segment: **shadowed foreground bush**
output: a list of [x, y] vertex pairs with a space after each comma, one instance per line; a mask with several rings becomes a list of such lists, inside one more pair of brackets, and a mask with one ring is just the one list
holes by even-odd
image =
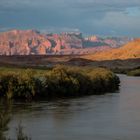
[[76, 96], [92, 94], [100, 94], [106, 92], [117, 90], [119, 86], [119, 79], [115, 74], [110, 71], [106, 69], [100, 68], [93, 68], [73, 67], [57, 66], [51, 70], [42, 71], [32, 70], [26, 70], [22, 71], [18, 70], [14, 71], [8, 71], [6, 70], [0, 71], [0, 96], [2, 97], [29, 100], [43, 98], [49, 99], [47, 98], [65, 97]]

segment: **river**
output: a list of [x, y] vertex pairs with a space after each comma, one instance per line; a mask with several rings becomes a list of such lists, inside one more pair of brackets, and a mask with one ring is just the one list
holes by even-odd
[[44, 101], [36, 103], [27, 103], [26, 105], [22, 103], [18, 103], [13, 105], [13, 114], [11, 120], [9, 124], [9, 128], [8, 135], [14, 139], [15, 135], [15, 129], [20, 122], [24, 128], [24, 132], [34, 140], [139, 140], [140, 138], [140, 78], [136, 77], [131, 77], [124, 75], [119, 75], [121, 82], [120, 91], [117, 93], [108, 93], [104, 95], [96, 96], [90, 96], [73, 99], [62, 99], [55, 101], [46, 102]]

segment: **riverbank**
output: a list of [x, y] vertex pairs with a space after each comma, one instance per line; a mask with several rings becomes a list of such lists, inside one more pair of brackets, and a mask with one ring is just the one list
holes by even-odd
[[128, 72], [127, 75], [132, 76], [140, 76], [140, 68], [136, 69], [135, 69]]
[[[5, 134], [12, 139], [16, 140], [17, 135], [15, 130], [21, 121], [23, 128], [23, 132], [33, 140], [35, 139], [42, 140], [58, 140], [56, 139], [65, 140], [73, 140], [78, 139], [83, 140], [87, 139], [88, 140], [92, 139], [99, 140], [112, 140], [116, 138], [122, 140], [126, 139], [127, 140], [139, 140], [140, 120], [139, 115], [140, 117], [140, 110], [139, 112], [140, 104], [139, 100], [140, 98], [140, 87], [139, 85], [140, 81], [140, 77], [134, 77], [120, 74], [122, 75], [118, 75], [120, 79], [121, 83], [120, 89], [117, 94], [113, 92], [101, 95], [101, 96], [94, 95], [92, 96], [87, 96], [78, 98], [60, 99], [49, 101], [49, 102], [45, 100], [43, 101], [23, 103], [25, 102], [12, 102], [11, 100], [12, 117], [8, 125], [9, 129]], [[5, 107], [5, 101], [4, 103], [2, 107]]]
[[102, 68], [75, 67], [63, 66], [62, 66], [58, 65], [51, 69], [28, 69], [4, 68], [0, 68], [0, 92], [1, 90], [0, 96], [9, 99], [19, 99], [31, 101], [32, 100], [45, 99], [49, 99], [65, 97], [66, 98], [73, 97], [77, 97], [87, 95], [96, 94], [100, 94], [117, 90], [119, 87], [119, 83], [120, 83], [119, 79], [114, 73], [109, 70]]

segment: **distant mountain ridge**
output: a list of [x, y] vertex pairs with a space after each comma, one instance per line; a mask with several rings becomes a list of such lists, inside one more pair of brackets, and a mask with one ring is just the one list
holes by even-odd
[[50, 55], [60, 54], [64, 55], [75, 54], [89, 54], [104, 51], [112, 49], [110, 48], [115, 48], [119, 47], [132, 40], [134, 40], [131, 38], [122, 37], [118, 38], [113, 38], [109, 37], [103, 38], [96, 36], [92, 36], [85, 38], [83, 37], [81, 33], [68, 33], [54, 34], [50, 34], [40, 33], [39, 31], [33, 30], [10, 30], [12, 31], [2, 32], [0, 34], [0, 55], [47, 55], [52, 54]]
[[109, 50], [107, 50], [103, 52], [97, 52], [97, 53], [85, 56], [85, 58], [93, 60], [109, 60], [120, 59], [124, 60], [122, 59], [127, 59], [140, 58], [140, 39], [136, 39], [134, 40], [130, 42], [129, 42], [123, 46], [119, 48], [113, 48]]

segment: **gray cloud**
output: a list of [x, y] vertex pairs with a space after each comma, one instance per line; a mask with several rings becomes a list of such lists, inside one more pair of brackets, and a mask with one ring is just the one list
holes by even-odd
[[[0, 29], [11, 28], [17, 28], [21, 29], [32, 28], [42, 29], [42, 30], [46, 29], [54, 31], [66, 31], [66, 30], [70, 31], [75, 29], [83, 32], [87, 34], [108, 34], [112, 35], [115, 33], [119, 35], [129, 35], [130, 32], [133, 36], [135, 35], [140, 36], [140, 31], [137, 30], [138, 25], [140, 24], [140, 14], [138, 14], [140, 5], [140, 1], [138, 0], [81, 0], [23, 0], [1, 0], [0, 5], [0, 18], [1, 16], [0, 25]], [[134, 9], [137, 8], [137, 10]]]

